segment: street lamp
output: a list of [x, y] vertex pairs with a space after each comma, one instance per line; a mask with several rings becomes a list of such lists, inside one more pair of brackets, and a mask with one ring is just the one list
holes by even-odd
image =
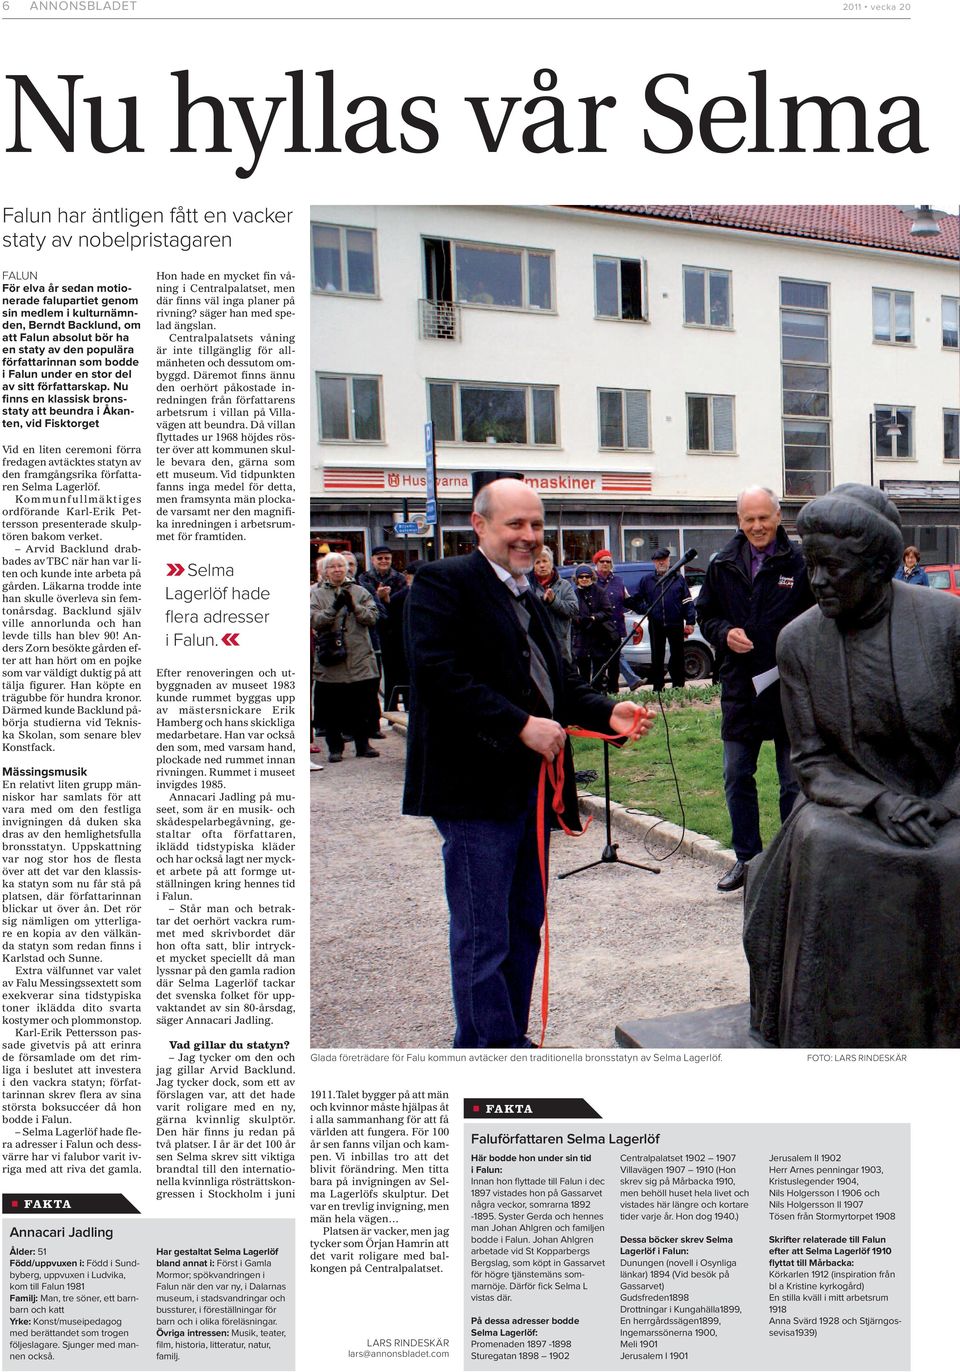
[[878, 426], [882, 422], [884, 431], [888, 437], [899, 437], [903, 431], [903, 426], [896, 421], [896, 411], [890, 411], [893, 417], [887, 421], [879, 421], [873, 411], [869, 417], [869, 485], [875, 486], [874, 468], [876, 453], [876, 434]]
[[909, 234], [913, 237], [929, 237], [936, 236], [942, 233], [939, 221], [944, 217], [945, 212], [933, 209], [930, 205], [900, 205], [896, 207], [910, 222]]
[[924, 237], [938, 235], [941, 231], [937, 221], [937, 213], [928, 205], [921, 205], [916, 210], [914, 220], [910, 230], [912, 236]]

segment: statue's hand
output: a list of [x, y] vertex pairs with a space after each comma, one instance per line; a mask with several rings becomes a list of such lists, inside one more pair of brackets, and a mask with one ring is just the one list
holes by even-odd
[[890, 840], [909, 846], [930, 847], [936, 840], [936, 829], [950, 818], [948, 811], [936, 801], [885, 791], [875, 802], [874, 809], [877, 822]]
[[938, 828], [952, 820], [954, 816], [950, 810], [939, 802], [932, 799], [930, 799], [924, 802], [928, 808], [930, 816], [930, 821], [934, 827]]

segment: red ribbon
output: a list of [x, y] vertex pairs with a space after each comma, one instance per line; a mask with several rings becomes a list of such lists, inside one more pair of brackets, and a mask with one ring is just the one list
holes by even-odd
[[[549, 1008], [549, 922], [547, 897], [546, 794], [548, 782], [552, 790], [550, 800], [551, 808], [563, 832], [572, 837], [583, 837], [592, 822], [590, 815], [580, 832], [572, 831], [563, 820], [564, 752], [563, 748], [552, 761], [543, 757], [539, 775], [537, 801], [538, 835], [538, 855], [544, 903], [543, 940], [543, 972], [541, 998], [541, 1038], [537, 1047], [543, 1048], [546, 1036]], [[625, 735], [602, 733], [569, 726], [565, 731], [569, 736], [595, 739], [610, 742], [623, 739]]]

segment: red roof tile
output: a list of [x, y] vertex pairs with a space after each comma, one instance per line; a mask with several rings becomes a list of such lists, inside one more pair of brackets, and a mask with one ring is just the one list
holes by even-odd
[[574, 207], [647, 218], [693, 223], [905, 252], [941, 258], [960, 259], [959, 219], [955, 214], [938, 214], [939, 236], [912, 236], [910, 230], [913, 219], [910, 212], [891, 205], [821, 205], [619, 205]]

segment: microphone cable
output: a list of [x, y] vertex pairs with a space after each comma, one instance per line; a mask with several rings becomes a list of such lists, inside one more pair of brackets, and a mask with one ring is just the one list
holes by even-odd
[[[686, 818], [679, 780], [672, 752], [669, 726], [661, 692], [657, 690], [656, 694], [664, 731], [666, 748], [681, 818], [680, 835], [675, 845], [662, 855], [654, 853], [649, 844], [650, 837], [661, 824], [672, 822], [665, 817], [658, 819], [646, 832], [643, 837], [644, 850], [649, 857], [658, 862], [672, 858], [680, 849], [686, 835]], [[662, 601], [669, 583], [680, 573], [681, 569], [697, 556], [697, 549], [691, 548], [666, 574], [659, 595], [652, 608]], [[610, 663], [626, 644], [632, 630], [605, 662], [591, 680], [591, 685], [596, 685]], [[644, 816], [647, 812], [624, 806], [625, 813]], [[645, 619], [649, 620], [649, 611], [639, 619], [640, 624]]]
[[[686, 834], [686, 818], [677, 771], [673, 757], [668, 720], [661, 692], [657, 690], [656, 695], [664, 729], [665, 743], [681, 817], [681, 832], [675, 845], [663, 854], [655, 853], [649, 843], [650, 837], [660, 825], [671, 821], [664, 816], [657, 820], [646, 832], [643, 837], [643, 846], [647, 855], [659, 863], [672, 857], [680, 850]], [[627, 814], [642, 815], [647, 812], [630, 807], [624, 807]]]

